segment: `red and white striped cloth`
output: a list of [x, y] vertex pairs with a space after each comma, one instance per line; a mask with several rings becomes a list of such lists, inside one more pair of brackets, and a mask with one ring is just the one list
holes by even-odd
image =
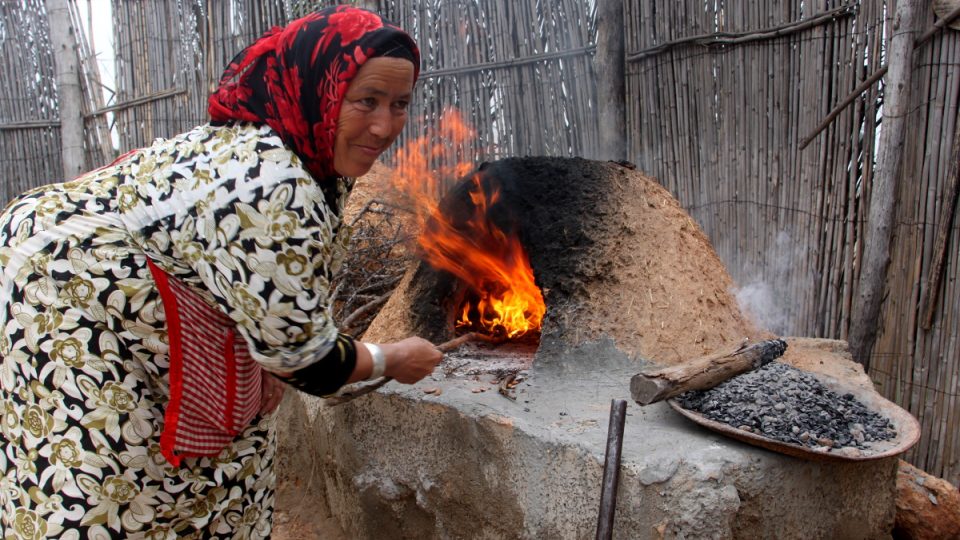
[[236, 435], [250, 424], [260, 409], [262, 368], [251, 357], [244, 339], [235, 332], [235, 323], [219, 310], [212, 307], [180, 280], [167, 274], [148, 259], [148, 264], [155, 280], [164, 306], [167, 322], [170, 364], [169, 374], [170, 398], [164, 413], [164, 426], [160, 442], [161, 452], [171, 464], [178, 466], [184, 457], [215, 456], [234, 439]]

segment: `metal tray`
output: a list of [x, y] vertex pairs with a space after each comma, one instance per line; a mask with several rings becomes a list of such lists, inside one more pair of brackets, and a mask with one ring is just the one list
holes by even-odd
[[869, 443], [869, 447], [862, 449], [850, 447], [816, 449], [798, 444], [783, 442], [750, 432], [741, 430], [727, 424], [711, 420], [699, 413], [684, 408], [673, 398], [666, 401], [672, 408], [694, 422], [709, 429], [749, 444], [791, 456], [814, 461], [842, 462], [875, 460], [898, 455], [906, 451], [918, 441], [920, 436], [920, 426], [917, 420], [908, 412], [871, 389], [865, 389], [819, 373], [807, 372], [816, 377], [829, 389], [840, 394], [851, 393], [867, 408], [889, 419], [897, 433], [894, 439]]

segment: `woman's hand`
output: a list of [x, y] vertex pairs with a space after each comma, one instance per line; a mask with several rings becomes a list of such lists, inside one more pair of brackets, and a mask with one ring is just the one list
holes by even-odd
[[426, 340], [418, 337], [410, 337], [398, 342], [380, 345], [386, 358], [386, 368], [385, 375], [405, 384], [412, 384], [431, 374], [436, 366], [442, 360], [443, 355], [433, 344]]

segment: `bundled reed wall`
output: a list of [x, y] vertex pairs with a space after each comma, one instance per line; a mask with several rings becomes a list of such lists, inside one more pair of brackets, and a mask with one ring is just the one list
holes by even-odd
[[412, 126], [403, 134], [400, 145], [409, 137], [426, 135], [448, 107], [455, 107], [476, 130], [476, 138], [465, 147], [450, 149], [433, 164], [465, 157], [481, 160], [520, 155], [593, 156], [598, 153], [598, 129], [596, 115], [596, 89], [593, 79], [592, 58], [595, 40], [594, 8], [589, 0], [558, 0], [548, 3], [535, 0], [503, 1], [462, 0], [382, 0], [366, 4], [412, 32], [421, 48], [423, 69], [411, 112]]
[[[960, 31], [947, 29], [915, 51], [903, 173], [899, 194], [886, 299], [883, 305], [880, 332], [874, 351], [871, 374], [884, 393], [905, 407], [920, 419], [923, 436], [908, 458], [925, 469], [960, 484], [960, 300], [960, 221], [956, 195], [960, 154], [958, 135], [958, 116], [960, 109]], [[928, 28], [936, 18], [930, 7], [934, 2], [922, 2], [920, 19], [925, 22], [921, 30]], [[942, 268], [936, 265], [937, 252], [942, 253]], [[936, 279], [940, 281], [938, 290], [932, 290]]]
[[281, 0], [188, 1], [154, 0], [115, 0], [112, 4], [116, 34], [115, 47], [117, 58], [117, 99], [121, 102], [141, 102], [115, 112], [121, 148], [126, 149], [148, 145], [156, 138], [174, 135], [207, 121], [206, 98], [215, 86], [223, 70], [237, 52], [273, 26], [283, 24], [287, 17], [286, 7]]
[[[845, 338], [849, 332], [873, 174], [882, 92], [879, 82], [861, 94], [803, 149], [801, 145], [835, 106], [881, 66], [883, 41], [891, 32], [882, 0], [832, 0], [816, 3], [788, 1], [623, 0], [628, 158], [667, 186], [704, 228], [765, 326], [786, 334]], [[447, 107], [457, 107], [478, 133], [468, 145], [448, 144], [433, 166], [466, 157], [482, 160], [515, 155], [600, 156], [595, 73], [596, 10], [591, 0], [359, 0], [352, 2], [378, 11], [413, 33], [423, 51], [423, 72], [402, 142], [428, 133]], [[924, 437], [907, 458], [932, 473], [960, 482], [960, 374], [957, 210], [949, 189], [956, 174], [953, 150], [960, 96], [960, 34], [947, 30], [918, 49], [891, 268], [871, 373], [881, 391], [919, 416]], [[95, 168], [119, 153], [205, 122], [206, 98], [227, 62], [258, 34], [327, 3], [304, 0], [113, 0], [118, 96], [108, 104], [95, 90], [100, 84], [89, 36], [81, 19], [78, 52], [84, 65], [88, 165]], [[0, 3], [0, 200], [60, 177], [58, 115], [47, 24], [42, 0]], [[923, 328], [935, 274], [941, 276], [929, 330]], [[929, 26], [936, 19], [926, 6], [920, 18]], [[112, 145], [109, 121], [112, 117], [119, 146]]]
[[[695, 0], [664, 2], [627, 2], [627, 48], [628, 138], [638, 165], [661, 180], [707, 231], [738, 283], [776, 300], [757, 313], [772, 330], [794, 334], [845, 338], [856, 277], [855, 264], [864, 213], [859, 187], [871, 185], [877, 103], [875, 89], [846, 110], [823, 135], [801, 152], [798, 144], [861, 79], [878, 67], [882, 18], [867, 2], [855, 10], [836, 0], [812, 12], [803, 12], [799, 2], [706, 3]], [[760, 34], [826, 13], [835, 14], [808, 28], [761, 40]], [[683, 43], [662, 47], [687, 37], [720, 33], [744, 40], [738, 43]]]
[[25, 0], [21, 2], [0, 2], [0, 128], [0, 175], [0, 208], [20, 192], [62, 176], [60, 131], [50, 32], [43, 0]]

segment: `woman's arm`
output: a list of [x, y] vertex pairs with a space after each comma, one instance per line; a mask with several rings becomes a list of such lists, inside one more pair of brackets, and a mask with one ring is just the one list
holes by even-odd
[[[418, 337], [412, 337], [393, 343], [379, 345], [385, 356], [386, 369], [384, 375], [402, 383], [411, 384], [430, 374], [442, 358], [442, 354], [433, 344], [426, 340]], [[361, 344], [357, 349], [357, 356], [356, 367], [348, 380], [349, 383], [367, 379], [372, 369], [372, 359], [369, 350]]]
[[[186, 264], [195, 276], [180, 276], [189, 282], [198, 279], [232, 320], [248, 343], [252, 357], [266, 369], [311, 393], [326, 395], [346, 382], [364, 379], [372, 372], [369, 351], [350, 337], [338, 333], [332, 317], [331, 279], [345, 253], [346, 235], [338, 234], [340, 209], [345, 200], [346, 184], [332, 185], [326, 194], [268, 128], [247, 126], [208, 127], [187, 144], [176, 145], [173, 156], [147, 155], [140, 161], [175, 162], [152, 172], [148, 182], [138, 179], [135, 183], [148, 186], [137, 193], [144, 196], [144, 209], [133, 208], [127, 217], [141, 215], [145, 247], [176, 267]], [[441, 355], [426, 340], [408, 340], [383, 346], [389, 374], [402, 382], [413, 382], [426, 375], [439, 360]], [[185, 160], [181, 148], [189, 148], [195, 155]]]

